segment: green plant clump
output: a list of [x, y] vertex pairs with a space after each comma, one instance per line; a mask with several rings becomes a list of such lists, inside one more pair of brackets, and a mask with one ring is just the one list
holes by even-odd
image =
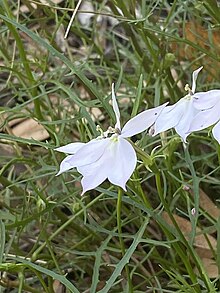
[[220, 49], [219, 44], [220, 6], [219, 1], [145, 0], [76, 0], [26, 0], [10, 1], [2, 0], [0, 4], [0, 258], [0, 292], [29, 292], [38, 293], [81, 292], [100, 293], [115, 292], [156, 293], [179, 292], [184, 293], [219, 292], [220, 246], [220, 228], [218, 202], [220, 194], [220, 146], [213, 136], [211, 127], [190, 134], [185, 144], [173, 128], [154, 136], [150, 130], [138, 133], [129, 140], [137, 155], [137, 165], [124, 190], [106, 180], [100, 185], [82, 194], [81, 174], [74, 168], [56, 177], [61, 162], [66, 156], [54, 150], [59, 147], [75, 142], [86, 143], [100, 135], [99, 130], [107, 131], [108, 127], [115, 125], [116, 119], [111, 103], [111, 86], [114, 82], [122, 126], [141, 112], [168, 102], [173, 105], [186, 95], [185, 84], [191, 84], [191, 73], [203, 65], [197, 80], [197, 93], [220, 88]]

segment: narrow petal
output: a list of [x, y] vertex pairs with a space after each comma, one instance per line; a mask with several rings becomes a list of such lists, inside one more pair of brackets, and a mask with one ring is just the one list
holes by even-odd
[[157, 120], [161, 113], [168, 103], [166, 103], [162, 105], [155, 108], [149, 109], [144, 111], [133, 118], [127, 122], [124, 126], [122, 130], [121, 137], [125, 137], [124, 138], [133, 136], [146, 130]]
[[85, 165], [90, 164], [96, 161], [101, 157], [109, 143], [109, 138], [104, 138], [106, 139], [101, 139], [93, 140], [87, 143], [81, 148], [78, 150], [74, 156], [74, 158], [71, 163], [72, 163], [72, 167], [77, 167]]
[[192, 93], [194, 94], [195, 93], [196, 85], [196, 81], [199, 73], [203, 68], [203, 66], [201, 66], [201, 67], [194, 71], [192, 75]]
[[172, 128], [176, 126], [180, 121], [182, 118], [184, 114], [184, 112], [186, 100], [185, 98], [182, 98], [175, 104], [171, 106], [167, 106], [161, 113], [155, 123], [154, 128], [154, 136], [162, 132]]
[[191, 123], [196, 114], [200, 111], [193, 107], [193, 100], [192, 98], [190, 99], [186, 99], [184, 114], [179, 122], [176, 126], [175, 128], [176, 132], [180, 135], [184, 142], [186, 142], [186, 139], [189, 134], [188, 131]]
[[116, 121], [115, 128], [121, 130], [120, 121], [120, 113], [117, 102], [114, 90], [114, 82], [112, 85], [112, 99], [113, 109], [116, 117]]
[[73, 143], [71, 143], [61, 147], [55, 149], [55, 151], [64, 152], [62, 153], [70, 154], [74, 154], [81, 148], [85, 145], [85, 143], [77, 142]]
[[128, 141], [124, 139], [119, 137], [118, 141], [114, 146], [112, 150], [112, 154], [113, 156], [112, 160], [111, 169], [108, 175], [108, 178], [111, 183], [121, 187], [122, 188], [126, 191], [126, 184], [133, 172], [136, 166], [137, 160], [136, 154], [132, 146]]
[[73, 159], [74, 155], [70, 155], [68, 156], [62, 161], [60, 165], [60, 169], [58, 173], [55, 175], [57, 176], [73, 168], [71, 163]]
[[212, 132], [214, 137], [218, 142], [220, 145], [220, 122], [218, 122], [214, 127], [212, 130]]
[[207, 110], [201, 111], [196, 115], [192, 121], [189, 129], [188, 132], [198, 131], [206, 128], [216, 123], [220, 118], [220, 108], [214, 107], [212, 108]]
[[199, 92], [193, 95], [194, 106], [198, 109], [203, 110], [205, 110], [211, 108], [217, 104], [219, 101], [220, 103], [220, 90], [209, 90], [211, 91], [203, 92]]

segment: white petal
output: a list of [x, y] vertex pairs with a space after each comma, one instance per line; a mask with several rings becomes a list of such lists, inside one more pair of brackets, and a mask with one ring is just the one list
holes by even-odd
[[119, 137], [118, 142], [113, 146], [112, 151], [113, 158], [112, 159], [111, 167], [111, 171], [108, 175], [108, 178], [111, 183], [121, 187], [122, 188], [126, 191], [126, 183], [132, 174], [136, 166], [137, 160], [136, 154], [132, 146], [128, 141], [124, 139]]
[[211, 91], [203, 92], [199, 92], [193, 95], [194, 106], [198, 109], [205, 110], [210, 108], [214, 106], [219, 102], [220, 102], [220, 90], [209, 90]]
[[86, 191], [94, 189], [98, 186], [104, 181], [105, 181], [107, 177], [103, 171], [102, 173], [100, 169], [98, 172], [90, 176], [86, 176], [82, 178], [81, 182], [83, 189], [82, 196]]
[[112, 99], [113, 109], [116, 117], [116, 121], [115, 128], [121, 130], [120, 121], [120, 113], [117, 102], [116, 97], [114, 91], [114, 84], [112, 84]]
[[192, 98], [186, 100], [184, 114], [179, 122], [176, 126], [175, 129], [177, 133], [181, 136], [184, 142], [186, 142], [186, 139], [189, 134], [190, 133], [187, 133], [189, 129], [191, 123], [196, 114], [200, 111], [196, 109], [193, 106], [193, 100]]
[[203, 68], [203, 66], [201, 66], [201, 67], [194, 71], [192, 75], [192, 89], [193, 95], [195, 93], [196, 85], [196, 81], [199, 73]]
[[111, 140], [109, 140], [109, 144], [102, 155], [98, 160], [93, 163], [86, 165], [77, 167], [78, 172], [82, 174], [83, 176], [82, 183], [81, 181], [83, 188], [83, 193], [84, 193], [88, 190], [94, 189], [95, 188], [103, 182], [111, 171], [112, 159], [112, 147], [114, 147], [117, 143], [116, 141], [116, 143]]
[[212, 108], [207, 110], [201, 111], [195, 116], [191, 123], [189, 130], [189, 132], [198, 131], [206, 128], [216, 123], [220, 118], [220, 108], [214, 107]]
[[167, 106], [161, 113], [155, 123], [154, 128], [154, 136], [161, 132], [165, 131], [174, 127], [179, 123], [183, 116], [186, 103], [186, 99], [184, 98], [182, 98], [175, 104], [171, 106]]
[[61, 147], [55, 149], [55, 151], [64, 152], [62, 153], [70, 154], [74, 154], [81, 148], [85, 145], [85, 143], [77, 142], [73, 143], [71, 143]]
[[218, 122], [214, 127], [212, 130], [212, 132], [214, 137], [218, 142], [220, 145], [220, 122]]
[[90, 164], [96, 161], [101, 157], [109, 143], [109, 138], [105, 138], [107, 139], [101, 139], [93, 140], [87, 143], [81, 148], [77, 151], [72, 162], [72, 167], [77, 167], [85, 165]]
[[165, 108], [168, 103], [166, 103], [162, 105], [155, 108], [149, 109], [144, 111], [133, 118], [127, 122], [124, 126], [122, 130], [121, 137], [125, 137], [124, 138], [133, 136], [146, 130], [157, 120], [160, 115], [162, 110]]
[[74, 156], [75, 155], [70, 155], [68, 156], [62, 161], [60, 165], [60, 169], [59, 172], [55, 175], [57, 176], [73, 168], [71, 163]]
[[108, 140], [108, 145], [105, 149], [101, 156], [95, 161], [89, 164], [82, 165], [77, 167], [78, 172], [82, 174], [85, 177], [89, 177], [93, 175], [95, 175], [99, 173], [103, 173], [107, 175], [104, 176], [107, 177], [109, 167], [111, 164], [111, 147], [112, 141], [110, 140]]

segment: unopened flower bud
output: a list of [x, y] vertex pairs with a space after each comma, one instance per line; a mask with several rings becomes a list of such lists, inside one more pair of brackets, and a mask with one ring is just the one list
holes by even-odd
[[196, 210], [197, 209], [193, 208], [191, 210], [191, 215], [194, 216], [195, 216], [196, 212]]

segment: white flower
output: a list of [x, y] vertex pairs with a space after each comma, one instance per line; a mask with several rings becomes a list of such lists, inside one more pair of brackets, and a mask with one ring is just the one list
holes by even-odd
[[212, 130], [213, 135], [216, 140], [220, 143], [220, 90], [209, 90], [211, 91], [203, 92], [199, 92], [194, 95], [194, 106], [200, 111], [194, 118], [191, 122], [191, 125], [189, 129], [189, 132], [198, 131], [206, 128], [216, 123]]
[[153, 134], [154, 136], [162, 132], [175, 127], [176, 132], [181, 136], [184, 142], [186, 142], [186, 137], [189, 135], [188, 130], [190, 126], [192, 120], [195, 116], [200, 110], [196, 109], [193, 104], [193, 97], [195, 93], [196, 86], [196, 82], [198, 74], [203, 67], [201, 67], [193, 72], [192, 77], [192, 88], [191, 90], [187, 84], [185, 88], [190, 92], [186, 96], [182, 98], [174, 105], [165, 107], [156, 121], [153, 127]]
[[143, 131], [150, 127], [156, 120], [160, 113], [166, 105], [167, 103], [156, 108], [147, 110], [141, 113], [127, 122], [121, 130], [120, 121], [120, 114], [116, 99], [114, 92], [114, 85], [112, 85], [112, 100], [113, 108], [116, 118], [116, 123], [114, 128], [109, 128], [106, 132], [102, 132], [101, 136], [86, 143], [72, 143], [58, 148], [55, 150], [69, 154], [60, 164], [60, 169], [57, 175], [76, 167], [79, 173], [83, 175], [81, 183], [83, 188], [83, 194], [87, 191], [95, 188], [105, 180], [108, 179], [111, 183], [121, 187], [126, 191], [126, 183], [132, 174], [136, 166], [137, 160], [136, 154], [134, 148], [126, 139]]

